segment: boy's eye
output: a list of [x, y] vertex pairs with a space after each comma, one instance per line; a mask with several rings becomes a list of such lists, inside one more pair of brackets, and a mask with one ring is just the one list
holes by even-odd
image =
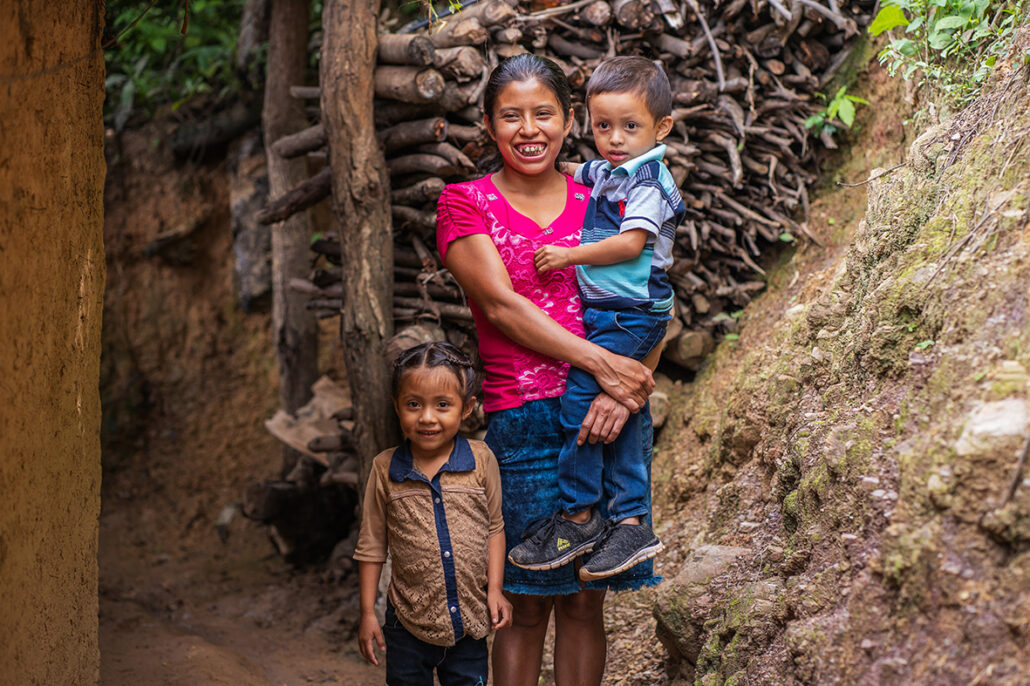
[[607, 122], [598, 122], [595, 127], [601, 130], [607, 130], [608, 126]]
[[634, 122], [631, 122], [627, 123], [626, 128], [631, 131], [636, 129], [638, 126], [638, 124]]

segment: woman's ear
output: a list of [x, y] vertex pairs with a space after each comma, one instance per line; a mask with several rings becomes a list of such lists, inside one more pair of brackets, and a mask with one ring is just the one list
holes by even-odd
[[660, 141], [667, 137], [673, 128], [674, 122], [673, 118], [667, 115], [661, 118], [656, 125], [656, 140]]
[[484, 113], [483, 119], [483, 123], [486, 130], [491, 139], [496, 142], [495, 134], [494, 133], [490, 116]]
[[565, 127], [564, 125], [563, 135], [567, 137], [571, 133], [572, 125], [573, 127], [575, 113], [573, 108], [570, 107], [565, 118]]

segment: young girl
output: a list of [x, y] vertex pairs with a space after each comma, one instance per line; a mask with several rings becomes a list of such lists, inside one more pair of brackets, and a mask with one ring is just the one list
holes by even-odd
[[[366, 489], [359, 539], [354, 557], [359, 563], [361, 621], [358, 634], [360, 650], [367, 660], [378, 666], [375, 645], [387, 653], [386, 681], [389, 686], [432, 686], [434, 666], [441, 685], [485, 686], [488, 674], [487, 632], [510, 625], [513, 607], [501, 593], [505, 555], [500, 480], [496, 459], [486, 444], [457, 436], [461, 421], [471, 413], [476, 389], [475, 370], [467, 357], [449, 343], [434, 342], [413, 347], [400, 354], [393, 368], [392, 396], [406, 442], [375, 457]], [[385, 624], [381, 630], [373, 610], [376, 592], [388, 548], [393, 560]]]

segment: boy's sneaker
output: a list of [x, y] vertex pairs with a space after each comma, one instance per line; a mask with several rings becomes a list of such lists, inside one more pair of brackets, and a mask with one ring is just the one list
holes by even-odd
[[588, 522], [581, 524], [565, 519], [560, 512], [533, 522], [525, 529], [522, 542], [513, 548], [508, 555], [508, 560], [518, 567], [531, 570], [546, 570], [556, 568], [569, 563], [577, 557], [591, 551], [606, 529], [606, 524], [595, 508]]
[[638, 525], [626, 524], [618, 524], [611, 526], [606, 537], [595, 545], [596, 551], [580, 569], [579, 575], [582, 580], [588, 581], [606, 578], [624, 571], [642, 562], [655, 556], [663, 549], [663, 545], [646, 522]]

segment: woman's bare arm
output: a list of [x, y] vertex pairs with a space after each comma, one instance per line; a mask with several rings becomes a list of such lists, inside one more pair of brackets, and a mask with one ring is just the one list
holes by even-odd
[[614, 354], [569, 332], [529, 300], [515, 292], [507, 271], [491, 238], [483, 233], [458, 238], [451, 243], [447, 251], [445, 264], [466, 292], [477, 304], [491, 323], [516, 343], [569, 363], [592, 374], [606, 394], [633, 410], [642, 408], [655, 384], [650, 370], [635, 360]]

